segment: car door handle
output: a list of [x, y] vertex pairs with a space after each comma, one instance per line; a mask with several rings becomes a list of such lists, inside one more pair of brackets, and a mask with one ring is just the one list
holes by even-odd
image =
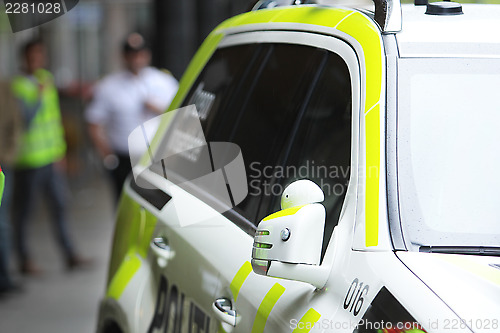
[[234, 327], [238, 324], [241, 318], [233, 308], [232, 303], [229, 299], [225, 298], [216, 299], [212, 305], [212, 308], [217, 318], [221, 321]]
[[165, 267], [167, 263], [167, 261], [171, 260], [175, 255], [175, 251], [171, 249], [171, 248], [166, 237], [162, 236], [160, 237], [155, 237], [151, 242], [150, 247], [155, 254], [158, 258], [158, 264], [163, 267]]

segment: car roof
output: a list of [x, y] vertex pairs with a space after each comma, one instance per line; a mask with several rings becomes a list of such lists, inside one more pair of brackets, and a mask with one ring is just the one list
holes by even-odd
[[426, 6], [416, 6], [411, 4], [402, 6], [402, 31], [396, 34], [400, 57], [500, 57], [500, 5], [462, 4], [464, 15], [431, 15], [425, 14]]
[[[412, 4], [403, 4], [402, 9], [402, 29], [395, 34], [400, 57], [407, 58], [427, 58], [434, 57], [447, 58], [452, 57], [461, 58], [465, 57], [472, 58], [500, 58], [500, 9], [500, 5], [488, 4], [462, 4], [463, 14], [459, 15], [433, 15], [425, 14], [427, 6], [416, 6]], [[298, 16], [291, 15], [294, 21], [314, 25], [334, 26], [338, 22], [334, 19], [330, 24], [329, 20], [328, 8], [351, 9], [357, 8], [364, 13], [373, 18], [373, 2], [368, 0], [349, 0], [353, 3], [348, 6], [339, 6], [337, 2], [342, 0], [316, 0], [319, 4], [302, 6], [310, 8], [325, 9], [325, 11], [305, 12]], [[256, 11], [263, 15], [258, 15], [259, 19], [254, 19], [256, 12], [239, 15], [222, 23], [219, 28], [257, 23], [286, 21], [282, 15], [288, 9], [300, 7], [298, 6], [285, 6], [279, 8]], [[324, 16], [319, 14], [324, 12]]]

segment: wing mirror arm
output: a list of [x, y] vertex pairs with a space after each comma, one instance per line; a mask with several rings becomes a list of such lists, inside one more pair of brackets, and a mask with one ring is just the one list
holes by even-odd
[[326, 285], [330, 272], [330, 267], [310, 265], [298, 264], [292, 264], [280, 262], [275, 262], [271, 263], [268, 275], [273, 277], [287, 279], [309, 283], [318, 289], [322, 289]]

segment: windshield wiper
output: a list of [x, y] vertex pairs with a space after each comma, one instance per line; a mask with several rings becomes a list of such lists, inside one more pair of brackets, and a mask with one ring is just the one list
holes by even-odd
[[471, 246], [420, 246], [419, 252], [432, 253], [457, 254], [473, 255], [492, 256], [500, 256], [500, 247], [493, 247]]

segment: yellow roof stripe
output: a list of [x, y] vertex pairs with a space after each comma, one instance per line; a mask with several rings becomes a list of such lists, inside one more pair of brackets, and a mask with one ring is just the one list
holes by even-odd
[[329, 27], [333, 27], [341, 21], [346, 16], [356, 11], [350, 9], [334, 8], [311, 6], [294, 6], [292, 7], [281, 7], [270, 9], [265, 9], [242, 14], [229, 19], [218, 26], [216, 31], [245, 25], [265, 23], [296, 23], [316, 25]]
[[329, 26], [332, 27], [339, 22], [345, 17], [354, 11], [350, 9], [334, 9], [312, 6], [296, 6], [283, 11], [271, 20], [276, 23], [295, 22], [306, 24], [325, 26]]

